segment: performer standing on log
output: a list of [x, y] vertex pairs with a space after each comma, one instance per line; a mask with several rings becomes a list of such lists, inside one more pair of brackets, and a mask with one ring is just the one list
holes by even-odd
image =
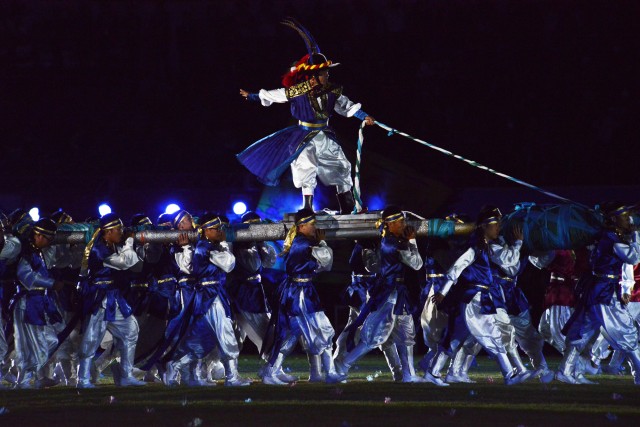
[[262, 90], [258, 93], [250, 93], [240, 88], [240, 94], [250, 101], [260, 102], [264, 106], [269, 106], [273, 103], [291, 102], [291, 115], [298, 120], [298, 125], [285, 128], [258, 141], [237, 155], [239, 161], [265, 184], [275, 186], [283, 172], [290, 164], [295, 187], [302, 189], [304, 207], [313, 210], [313, 196], [318, 177], [324, 185], [335, 185], [341, 214], [350, 214], [355, 206], [352, 188], [351, 165], [344, 155], [333, 130], [329, 127], [328, 123], [333, 111], [345, 117], [355, 116], [370, 125], [374, 125], [375, 119], [361, 110], [361, 104], [352, 102], [342, 94], [342, 87], [329, 83], [329, 68], [339, 65], [327, 59], [320, 49], [309, 31], [292, 18], [281, 22], [298, 32], [305, 42], [308, 53], [292, 66], [289, 72], [282, 77], [283, 88], [272, 90]]

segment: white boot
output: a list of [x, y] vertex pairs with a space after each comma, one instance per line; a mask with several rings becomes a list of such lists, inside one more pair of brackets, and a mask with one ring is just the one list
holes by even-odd
[[285, 357], [283, 353], [279, 353], [273, 365], [267, 364], [263, 371], [262, 382], [267, 385], [287, 385], [288, 383], [281, 380], [278, 376], [278, 371], [280, 370]]
[[437, 355], [434, 358], [433, 364], [430, 370], [426, 371], [424, 375], [424, 379], [438, 386], [448, 386], [450, 385], [441, 379], [440, 373], [446, 364], [449, 359], [448, 355], [442, 351], [438, 351]]
[[321, 356], [322, 363], [325, 374], [325, 383], [336, 383], [346, 381], [348, 375], [337, 373], [334, 364], [333, 358], [330, 349], [325, 349], [320, 356]]
[[309, 364], [309, 377], [308, 382], [313, 383], [320, 382], [324, 382], [324, 377], [322, 373], [322, 363], [320, 355], [314, 355], [310, 353], [307, 353]]
[[461, 377], [467, 357], [466, 353], [462, 347], [456, 352], [456, 353], [453, 359], [450, 364], [445, 380], [448, 383], [456, 383], [467, 382]]
[[602, 372], [609, 375], [623, 375], [623, 371], [621, 369], [622, 363], [624, 362], [625, 354], [620, 350], [614, 350], [614, 351], [608, 364], [602, 366]]
[[345, 355], [344, 359], [334, 361], [335, 366], [337, 373], [347, 375], [349, 370], [353, 365], [358, 360], [369, 352], [370, 348], [366, 344], [361, 341], [353, 350]]
[[426, 379], [416, 375], [415, 370], [413, 356], [413, 346], [400, 345], [396, 345], [402, 368], [402, 382], [407, 383], [416, 383], [427, 382]]
[[392, 344], [385, 347], [381, 348], [393, 377], [394, 382], [399, 382], [403, 380], [401, 362], [399, 356], [396, 345]]
[[90, 357], [79, 359], [77, 388], [96, 388], [90, 381], [91, 376], [91, 372], [92, 358]]
[[556, 373], [556, 379], [562, 382], [570, 384], [579, 384], [574, 376], [577, 361], [579, 357], [579, 352], [575, 347], [570, 345], [565, 349], [565, 353]]
[[238, 370], [238, 366], [237, 359], [230, 359], [222, 362], [225, 368], [225, 386], [247, 386], [251, 384], [252, 380], [245, 378], [240, 377]]

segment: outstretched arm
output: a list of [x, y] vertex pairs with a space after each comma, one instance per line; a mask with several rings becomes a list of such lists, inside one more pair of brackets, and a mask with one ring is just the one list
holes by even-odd
[[239, 94], [249, 101], [260, 102], [264, 106], [269, 106], [273, 103], [284, 103], [288, 102], [288, 101], [284, 87], [279, 89], [271, 90], [266, 90], [262, 89], [257, 93], [251, 93], [241, 88]]

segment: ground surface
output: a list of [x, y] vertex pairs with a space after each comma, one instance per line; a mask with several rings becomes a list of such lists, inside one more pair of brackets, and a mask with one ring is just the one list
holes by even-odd
[[[168, 388], [155, 384], [140, 388], [119, 388], [106, 384], [94, 390], [77, 390], [72, 388], [58, 387], [46, 390], [22, 390], [0, 391], [0, 426], [176, 426], [318, 426], [352, 427], [361, 426], [435, 426], [439, 425], [552, 426], [632, 425], [640, 422], [640, 387], [635, 387], [631, 377], [602, 376], [597, 378], [600, 384], [592, 386], [571, 386], [555, 382], [545, 386], [535, 381], [512, 387], [504, 386], [495, 364], [486, 357], [481, 357], [471, 376], [477, 383], [438, 388], [430, 384], [397, 384], [392, 381], [381, 354], [365, 357], [352, 372], [348, 383], [339, 385], [309, 384], [303, 380], [290, 387], [263, 386], [260, 382], [244, 388], [229, 388], [222, 385], [206, 388]], [[306, 379], [306, 359], [299, 356], [287, 359], [284, 367]], [[258, 363], [253, 357], [241, 358], [241, 372], [255, 378]], [[555, 368], [557, 359], [550, 363]]]

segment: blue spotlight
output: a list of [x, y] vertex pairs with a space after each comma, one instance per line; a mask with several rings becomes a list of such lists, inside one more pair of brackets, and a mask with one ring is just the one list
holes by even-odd
[[100, 216], [103, 216], [107, 214], [112, 213], [112, 209], [111, 208], [108, 204], [104, 203], [98, 207], [98, 209]]
[[29, 214], [31, 217], [33, 221], [38, 221], [40, 218], [39, 212], [39, 208], [38, 207], [34, 207], [29, 210]]
[[240, 215], [244, 214], [247, 210], [247, 207], [245, 203], [241, 201], [237, 201], [233, 206], [233, 211], [236, 215]]
[[177, 212], [182, 209], [180, 207], [180, 206], [174, 203], [168, 204], [165, 210], [165, 213], [170, 214], [172, 214]]

